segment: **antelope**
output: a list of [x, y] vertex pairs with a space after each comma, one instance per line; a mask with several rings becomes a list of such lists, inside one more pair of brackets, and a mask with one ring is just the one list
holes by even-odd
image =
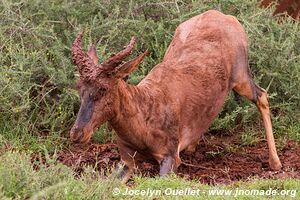
[[122, 61], [131, 54], [136, 40], [132, 37], [130, 43], [121, 51], [112, 55], [105, 61], [99, 64], [95, 46], [91, 45], [87, 53], [83, 51], [81, 44], [83, 32], [79, 33], [72, 46], [72, 58], [80, 74], [80, 79], [77, 84], [81, 105], [75, 123], [70, 132], [70, 137], [73, 142], [87, 143], [96, 128], [100, 126], [107, 121], [117, 134], [117, 142], [123, 166], [119, 176], [125, 182], [131, 177], [137, 162], [153, 159], [159, 163], [161, 176], [164, 176], [177, 169], [181, 162], [179, 153], [184, 150], [190, 153], [194, 152], [197, 144], [209, 127], [220, 111], [228, 94], [232, 90], [256, 104], [261, 115], [266, 133], [269, 156], [269, 165], [272, 170], [280, 170], [282, 166], [276, 151], [269, 108], [268, 96], [266, 91], [254, 83], [248, 65], [247, 36], [242, 26], [235, 17], [214, 10], [210, 10], [188, 20], [179, 25], [161, 63], [157, 64], [138, 85], [129, 85], [122, 79], [135, 70], [147, 54], [147, 50], [132, 60], [126, 62]]

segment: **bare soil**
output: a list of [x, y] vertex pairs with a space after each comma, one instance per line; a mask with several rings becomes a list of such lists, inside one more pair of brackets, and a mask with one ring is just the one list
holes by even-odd
[[[178, 167], [177, 175], [190, 179], [198, 179], [201, 183], [216, 184], [229, 184], [236, 181], [243, 180], [248, 180], [254, 177], [273, 179], [292, 177], [300, 180], [300, 145], [290, 140], [286, 141], [285, 145], [279, 151], [279, 156], [283, 166], [282, 170], [275, 172], [270, 170], [268, 163], [268, 151], [266, 141], [261, 141], [254, 145], [241, 145], [239, 138], [232, 135], [223, 135], [219, 133], [210, 133], [205, 136], [205, 139], [198, 144], [196, 151], [192, 155], [182, 152], [181, 157], [183, 164]], [[106, 172], [111, 169], [120, 160], [117, 145], [111, 142], [104, 144], [100, 144], [90, 143], [86, 145], [74, 145], [69, 148], [64, 150], [59, 153], [58, 160], [64, 164], [71, 167], [76, 171], [79, 176], [82, 171], [84, 166], [89, 165], [94, 167], [101, 172]], [[144, 176], [154, 177], [158, 175], [159, 169], [158, 164], [153, 164], [144, 162], [139, 167], [138, 171]]]

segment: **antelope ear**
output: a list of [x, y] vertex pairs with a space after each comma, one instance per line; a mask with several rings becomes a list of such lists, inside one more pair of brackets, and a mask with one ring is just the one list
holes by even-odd
[[97, 65], [98, 63], [99, 58], [98, 58], [96, 50], [96, 47], [94, 45], [90, 45], [88, 53], [87, 53], [89, 57], [93, 60], [94, 64]]
[[146, 50], [146, 51], [137, 57], [119, 66], [114, 69], [112, 75], [117, 78], [123, 78], [127, 76], [129, 74], [134, 71], [143, 60], [146, 55], [148, 54], [148, 50]]

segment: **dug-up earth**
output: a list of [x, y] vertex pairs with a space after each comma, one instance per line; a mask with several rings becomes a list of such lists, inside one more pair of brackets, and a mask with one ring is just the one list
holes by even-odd
[[[279, 152], [279, 156], [283, 165], [282, 170], [275, 172], [270, 170], [268, 163], [268, 151], [266, 141], [260, 141], [253, 145], [241, 145], [240, 139], [229, 135], [217, 133], [208, 133], [205, 137], [198, 145], [195, 153], [189, 155], [185, 153], [181, 153], [181, 158], [183, 162], [179, 167], [176, 175], [190, 179], [198, 179], [201, 183], [216, 184], [229, 184], [241, 180], [245, 181], [255, 177], [273, 179], [285, 178], [290, 177], [300, 179], [300, 146], [295, 142], [287, 140]], [[96, 144], [92, 142], [86, 145], [74, 145], [60, 152], [57, 159], [64, 164], [71, 167], [76, 171], [79, 176], [82, 171], [84, 166], [91, 165], [101, 172], [106, 172], [118, 163], [120, 159], [118, 151], [117, 145], [111, 142], [104, 144]], [[153, 177], [158, 175], [159, 169], [158, 164], [149, 163], [143, 162], [136, 170], [144, 176]]]

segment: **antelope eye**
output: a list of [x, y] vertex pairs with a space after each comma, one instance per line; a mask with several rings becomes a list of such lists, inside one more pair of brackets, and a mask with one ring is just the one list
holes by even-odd
[[105, 88], [99, 88], [98, 90], [98, 94], [99, 92], [102, 96], [103, 95], [106, 93], [107, 89]]

